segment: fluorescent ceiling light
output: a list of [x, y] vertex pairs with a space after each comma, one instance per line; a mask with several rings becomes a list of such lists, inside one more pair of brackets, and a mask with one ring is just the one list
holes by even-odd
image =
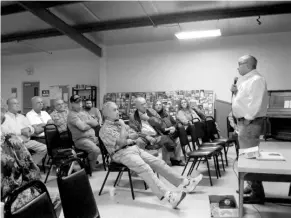
[[179, 39], [184, 39], [182, 40], [198, 38], [213, 37], [221, 36], [221, 32], [220, 29], [216, 29], [214, 30], [198, 31], [181, 32], [175, 34], [175, 36]]

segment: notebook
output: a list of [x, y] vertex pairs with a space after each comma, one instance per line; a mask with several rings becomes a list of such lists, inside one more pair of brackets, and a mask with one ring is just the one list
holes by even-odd
[[260, 155], [255, 158], [258, 160], [262, 160], [277, 161], [285, 161], [285, 159], [282, 155], [281, 153], [275, 152], [260, 152]]

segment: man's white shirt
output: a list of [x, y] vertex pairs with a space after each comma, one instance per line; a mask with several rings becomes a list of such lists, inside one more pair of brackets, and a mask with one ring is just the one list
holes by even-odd
[[265, 117], [267, 112], [268, 100], [267, 85], [264, 77], [259, 74], [257, 70], [253, 70], [240, 78], [237, 83], [238, 92], [234, 96], [232, 102], [232, 109], [233, 113], [236, 118], [244, 118], [248, 120], [252, 120], [258, 117]]

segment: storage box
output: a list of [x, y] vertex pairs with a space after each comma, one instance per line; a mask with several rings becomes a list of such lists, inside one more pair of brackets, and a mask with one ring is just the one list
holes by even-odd
[[[238, 218], [238, 206], [236, 201], [233, 195], [209, 195], [210, 206], [211, 216], [213, 218], [225, 217]], [[224, 208], [220, 208], [219, 206], [219, 202], [226, 198], [228, 198], [232, 200], [235, 204], [235, 208], [226, 209]]]

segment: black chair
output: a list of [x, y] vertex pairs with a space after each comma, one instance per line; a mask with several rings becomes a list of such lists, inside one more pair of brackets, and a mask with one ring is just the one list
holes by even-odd
[[46, 183], [52, 167], [54, 165], [58, 166], [60, 164], [65, 160], [68, 158], [72, 157], [73, 155], [72, 149], [63, 149], [60, 143], [60, 138], [58, 130], [56, 125], [54, 124], [47, 124], [44, 128], [45, 137], [47, 148], [47, 154], [49, 158], [48, 162], [51, 161], [50, 166], [45, 179], [44, 183]]
[[[72, 158], [63, 163], [57, 170], [57, 182], [62, 203], [63, 210], [65, 218], [100, 218], [100, 216], [94, 196], [92, 190], [89, 180], [83, 167], [83, 163], [80, 159], [76, 158]], [[68, 169], [70, 169], [71, 163], [78, 162], [82, 169], [78, 171], [71, 174], [68, 173]]]
[[[16, 189], [10, 194], [5, 202], [4, 208], [5, 214], [5, 218], [57, 218], [56, 211], [55, 213], [54, 207], [51, 201], [50, 196], [46, 188], [46, 186], [40, 181], [36, 180], [28, 183]], [[31, 201], [19, 209], [13, 212], [11, 211], [11, 207], [13, 203], [17, 198], [19, 194], [28, 189], [35, 189], [41, 194], [35, 198]]]
[[211, 149], [205, 150], [196, 149], [195, 145], [193, 145], [193, 151], [187, 152], [186, 153], [185, 147], [190, 144], [189, 143], [189, 142], [186, 130], [185, 130], [184, 126], [179, 126], [178, 129], [179, 133], [179, 137], [182, 150], [183, 153], [186, 161], [186, 164], [183, 170], [182, 175], [183, 175], [189, 163], [189, 162], [193, 161], [187, 174], [187, 176], [191, 175], [196, 164], [198, 160], [203, 159], [207, 162], [208, 173], [211, 187], [213, 185], [212, 182], [209, 165], [208, 158], [209, 158], [213, 157], [216, 175], [219, 179], [218, 163], [215, 151], [217, 151], [215, 149]]
[[74, 149], [76, 153], [78, 158], [79, 158], [83, 161], [85, 168], [86, 172], [91, 176], [92, 176], [92, 171], [89, 163], [88, 154], [86, 151], [76, 148], [76, 147], [72, 138], [72, 134], [69, 128], [67, 126], [67, 130], [70, 143]]
[[[221, 177], [218, 161], [218, 157], [220, 154], [222, 166], [224, 171], [225, 171], [223, 160], [222, 151], [223, 147], [218, 143], [214, 142], [202, 142], [205, 134], [205, 129], [204, 122], [198, 121], [196, 122], [194, 122], [194, 124], [190, 126], [190, 131], [193, 145], [197, 145], [197, 148], [200, 150], [212, 150], [214, 151], [214, 155], [217, 156], [217, 165], [219, 174]], [[198, 169], [201, 159], [200, 159], [196, 168], [197, 169]]]
[[229, 150], [225, 148], [233, 145], [227, 141], [229, 140], [225, 138], [221, 138], [219, 133], [216, 127], [215, 121], [213, 117], [207, 115], [205, 123], [206, 125], [206, 134], [208, 142], [218, 143], [219, 145], [223, 146], [226, 162], [226, 166], [228, 166], [227, 152]]
[[[132, 197], [134, 201], [135, 197], [132, 182], [131, 172], [129, 168], [126, 166], [120, 163], [117, 163], [111, 160], [109, 162], [110, 156], [103, 142], [99, 136], [99, 145], [102, 152], [104, 152], [105, 159], [107, 166], [107, 173], [105, 177], [104, 181], [99, 192], [99, 194], [100, 196], [102, 192], [110, 172], [118, 172], [117, 178], [116, 179], [114, 183], [114, 187], [117, 185], [120, 180], [122, 176], [123, 172], [128, 172], [129, 179]], [[144, 183], [145, 189], [147, 189], [147, 186], [145, 182]], [[156, 154], [152, 154], [155, 156], [156, 156]]]

